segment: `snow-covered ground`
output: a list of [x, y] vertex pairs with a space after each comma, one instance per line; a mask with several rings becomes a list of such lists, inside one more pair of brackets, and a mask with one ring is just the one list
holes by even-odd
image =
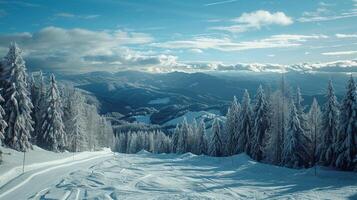
[[149, 104], [168, 104], [170, 102], [170, 98], [168, 97], [164, 97], [166, 98], [162, 98], [151, 100], [147, 103]]
[[218, 110], [210, 110], [208, 111], [189, 111], [187, 112], [183, 115], [179, 117], [173, 119], [164, 123], [164, 125], [168, 126], [169, 125], [175, 125], [183, 122], [185, 117], [188, 123], [193, 122], [194, 118], [198, 122], [202, 119], [206, 118], [210, 119], [214, 119], [216, 117], [221, 117]]
[[151, 119], [150, 121], [151, 114], [149, 115], [141, 115], [133, 116], [137, 122], [141, 123], [150, 124], [151, 124]]
[[314, 176], [314, 169], [300, 170], [289, 169], [258, 163], [253, 161], [243, 154], [231, 157], [219, 158], [189, 154], [180, 155], [170, 154], [152, 154], [142, 151], [137, 154], [114, 154], [108, 151], [93, 152], [90, 159], [77, 160], [54, 166], [36, 169], [14, 179], [0, 189], [0, 199], [357, 199], [357, 174], [352, 172], [340, 172], [323, 169], [318, 169], [318, 175]]

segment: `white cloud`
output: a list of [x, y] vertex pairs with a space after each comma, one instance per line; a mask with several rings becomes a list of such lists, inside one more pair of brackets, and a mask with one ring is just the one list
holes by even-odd
[[193, 53], [202, 53], [204, 52], [200, 49], [190, 49], [189, 51]]
[[340, 33], [334, 35], [338, 38], [357, 38], [357, 34], [338, 34]]
[[274, 35], [264, 39], [248, 41], [244, 41], [236, 42], [227, 37], [221, 38], [198, 37], [191, 40], [183, 40], [171, 41], [160, 43], [154, 43], [150, 45], [161, 48], [170, 49], [213, 49], [221, 51], [238, 51], [255, 49], [274, 48], [282, 48], [299, 46], [303, 43], [309, 40], [323, 39], [328, 37], [324, 35], [294, 35], [284, 34], [282, 35]]
[[204, 4], [204, 6], [211, 6], [223, 4], [235, 2], [238, 0], [225, 0], [223, 1], [214, 2], [210, 3]]
[[233, 19], [232, 18], [232, 22], [235, 22], [236, 24], [229, 26], [210, 27], [212, 28], [210, 29], [218, 30], [222, 30], [237, 33], [243, 32], [251, 30], [258, 30], [265, 26], [276, 25], [285, 26], [289, 25], [293, 23], [293, 19], [285, 14], [284, 12], [278, 12], [272, 13], [268, 11], [263, 10], [259, 10], [254, 12], [248, 13], [243, 13], [240, 17]]
[[[298, 18], [297, 20], [301, 22], [315, 22], [328, 21], [342, 19], [346, 18], [357, 17], [357, 1], [353, 0], [352, 1], [351, 9], [350, 9], [346, 11], [338, 10], [338, 8], [331, 9], [327, 7], [333, 6], [331, 4], [321, 3], [320, 3], [318, 8], [314, 11], [306, 12], [303, 13], [302, 17]], [[352, 3], [354, 2], [355, 4]]]
[[56, 13], [54, 16], [58, 18], [58, 17], [65, 18], [71, 18], [86, 19], [92, 19], [100, 17], [100, 15], [94, 15], [96, 14], [90, 15], [77, 15], [70, 13], [63, 12], [59, 13]]
[[292, 24], [293, 22], [292, 18], [289, 17], [282, 12], [269, 13], [271, 12], [263, 10], [259, 10], [254, 12], [248, 13], [244, 13], [238, 18], [232, 20], [235, 22], [246, 24], [259, 28], [262, 26], [275, 24], [284, 26]]
[[152, 42], [153, 38], [149, 35], [143, 33], [127, 32], [121, 30], [111, 31], [93, 31], [85, 29], [65, 29], [57, 27], [46, 27], [34, 33], [18, 33], [6, 35], [0, 35], [0, 50], [1, 55], [5, 55], [9, 42], [13, 41], [17, 42], [24, 51], [24, 56], [29, 67], [33, 69], [41, 68], [46, 70], [55, 70], [77, 72], [97, 70], [117, 70], [123, 68], [138, 68], [154, 65], [171, 65], [176, 62], [176, 57], [168, 55], [150, 55], [137, 51], [132, 50], [125, 45], [144, 44]]
[[337, 56], [346, 55], [350, 55], [357, 54], [357, 51], [337, 51], [333, 52], [327, 52], [321, 53], [322, 55], [329, 56]]

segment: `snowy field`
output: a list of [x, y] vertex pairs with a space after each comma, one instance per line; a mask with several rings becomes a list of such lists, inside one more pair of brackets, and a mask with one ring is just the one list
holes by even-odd
[[[29, 170], [24, 174], [14, 178], [0, 188], [0, 199], [116, 199], [357, 199], [357, 174], [352, 172], [343, 172], [329, 171], [325, 169], [318, 169], [318, 176], [315, 177], [312, 169], [304, 170], [295, 170], [257, 163], [251, 160], [245, 154], [224, 158], [217, 158], [205, 156], [197, 156], [189, 153], [181, 155], [167, 154], [154, 155], [143, 151], [137, 154], [115, 154], [107, 150], [93, 152], [91, 156], [87, 157], [88, 153], [76, 157], [70, 161], [63, 158], [56, 162], [43, 162], [40, 167]], [[1, 164], [1, 172], [5, 171]]]

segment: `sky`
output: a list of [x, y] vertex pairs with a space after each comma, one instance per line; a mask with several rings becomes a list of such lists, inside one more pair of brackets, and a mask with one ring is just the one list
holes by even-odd
[[311, 63], [330, 62], [338, 60], [352, 60], [357, 58], [357, 0], [325, 0], [321, 1], [309, 0], [100, 0], [74, 0], [70, 1], [38, 0], [0, 0], [0, 56], [5, 56], [10, 42], [15, 41], [23, 50], [23, 55], [30, 70], [43, 70], [76, 73], [95, 71], [141, 70], [153, 72], [166, 72], [178, 70], [189, 71], [211, 70], [221, 66], [231, 66], [240, 63], [270, 63], [284, 65], [303, 63]]

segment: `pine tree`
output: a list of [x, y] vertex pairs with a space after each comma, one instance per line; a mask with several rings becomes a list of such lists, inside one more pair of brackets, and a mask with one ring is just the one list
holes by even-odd
[[5, 144], [11, 148], [20, 151], [27, 151], [27, 149], [32, 148], [30, 141], [31, 137], [31, 133], [33, 130], [32, 126], [33, 122], [31, 118], [31, 111], [33, 107], [30, 98], [29, 99], [30, 94], [28, 90], [26, 68], [25, 63], [21, 55], [21, 50], [17, 47], [16, 42], [10, 45], [9, 51], [7, 55], [4, 59], [3, 63], [8, 71], [5, 72], [6, 81], [4, 94], [6, 119], [8, 126], [6, 130], [5, 139]]
[[199, 124], [197, 132], [198, 138], [198, 152], [196, 153], [201, 154], [205, 154], [207, 153], [207, 149], [206, 134], [205, 123], [202, 119]]
[[31, 90], [31, 100], [33, 105], [32, 118], [34, 122], [34, 130], [31, 135], [32, 137], [32, 143], [35, 144], [37, 143], [37, 135], [41, 134], [42, 126], [41, 128], [43, 121], [42, 123], [43, 116], [47, 108], [46, 105], [46, 89], [42, 72], [37, 73], [32, 73], [31, 76], [30, 86]]
[[175, 129], [173, 133], [172, 140], [172, 151], [173, 153], [177, 153], [178, 141], [180, 133], [180, 131], [179, 124], [177, 124]]
[[351, 170], [357, 168], [357, 93], [356, 84], [351, 74], [350, 80], [348, 80], [346, 97], [345, 95], [341, 105], [340, 128], [337, 137], [337, 144], [339, 148], [337, 151], [338, 153], [337, 159], [335, 165], [339, 168], [343, 170]]
[[317, 153], [319, 157], [319, 162], [324, 165], [327, 166], [333, 165], [336, 159], [336, 151], [337, 147], [336, 144], [339, 122], [339, 105], [337, 99], [335, 95], [331, 79], [328, 85], [326, 97], [327, 100], [323, 108], [321, 127], [322, 127], [321, 134], [321, 141], [318, 146]]
[[316, 160], [317, 155], [317, 145], [320, 141], [321, 120], [321, 112], [320, 107], [315, 97], [314, 99], [308, 114], [309, 129], [311, 133], [311, 138], [313, 142], [313, 150], [312, 148], [313, 153], [312, 155], [313, 159], [313, 163], [315, 166], [317, 159]]
[[[3, 97], [2, 97], [0, 93], [0, 146], [2, 145], [2, 141], [3, 141], [5, 137], [4, 137], [6, 126], [7, 128], [7, 124], [3, 117], [5, 113], [1, 105], [4, 101]], [[0, 148], [0, 165], [2, 161], [2, 152]]]
[[227, 119], [225, 124], [225, 128], [228, 140], [227, 148], [228, 154], [229, 155], [233, 155], [237, 153], [238, 153], [238, 149], [239, 131], [239, 125], [240, 123], [239, 116], [241, 108], [239, 102], [238, 102], [236, 97], [234, 96], [232, 103], [227, 113]]
[[84, 98], [79, 92], [72, 89], [69, 93], [67, 97], [65, 111], [65, 131], [67, 135], [68, 140], [67, 145], [70, 151], [78, 152], [81, 151], [88, 150], [88, 139], [85, 134], [86, 128], [84, 118]]
[[239, 152], [244, 152], [250, 155], [251, 148], [252, 128], [252, 113], [249, 94], [247, 90], [245, 90], [242, 101], [242, 106], [240, 118], [240, 134], [238, 142], [238, 146]]
[[304, 134], [308, 136], [309, 128], [306, 114], [304, 113], [304, 109], [305, 109], [302, 103], [304, 100], [302, 96], [300, 88], [298, 86], [297, 90], [295, 104], [297, 112], [301, 127], [303, 128]]
[[253, 130], [252, 145], [251, 152], [252, 158], [258, 161], [262, 160], [263, 158], [263, 152], [265, 143], [266, 135], [269, 129], [269, 120], [268, 111], [269, 113], [267, 101], [262, 86], [260, 85], [257, 92], [256, 97], [256, 103], [254, 109], [254, 118], [253, 123], [254, 121]]
[[179, 136], [178, 140], [178, 144], [177, 151], [179, 153], [184, 153], [188, 152], [189, 146], [188, 142], [188, 138], [191, 133], [191, 129], [187, 122], [187, 120], [185, 117], [180, 128]]
[[61, 99], [55, 78], [56, 77], [52, 74], [50, 78], [50, 84], [46, 99], [47, 110], [43, 117], [42, 122], [42, 133], [38, 139], [41, 146], [49, 150], [54, 151], [63, 151], [66, 144], [66, 135], [64, 131], [64, 125], [62, 119], [63, 114], [62, 110], [62, 106]]
[[212, 133], [211, 140], [209, 146], [209, 154], [210, 156], [214, 156], [219, 157], [217, 156], [222, 156], [222, 149], [221, 132], [220, 123], [218, 119], [216, 118], [215, 118], [212, 125]]
[[274, 164], [281, 165], [282, 156], [282, 152], [284, 144], [284, 137], [286, 133], [286, 129], [289, 117], [289, 102], [291, 98], [290, 88], [285, 79], [284, 73], [282, 74], [282, 78], [280, 83], [279, 90], [271, 94], [269, 102], [269, 109], [271, 112], [269, 116], [270, 118], [270, 129], [267, 135], [268, 139], [265, 152], [265, 159], [269, 162]]
[[4, 101], [3, 97], [2, 97], [0, 93], [0, 147], [2, 144], [2, 142], [5, 138], [5, 130], [7, 126], [7, 124], [5, 120], [4, 119], [5, 112], [1, 105]]
[[284, 142], [282, 154], [282, 164], [288, 167], [297, 168], [303, 166], [308, 166], [310, 159], [307, 155], [309, 155], [309, 150], [306, 145], [308, 139], [304, 133], [304, 131], [301, 126], [298, 113], [294, 103], [291, 101], [290, 110], [290, 114], [287, 131], [284, 137]]

